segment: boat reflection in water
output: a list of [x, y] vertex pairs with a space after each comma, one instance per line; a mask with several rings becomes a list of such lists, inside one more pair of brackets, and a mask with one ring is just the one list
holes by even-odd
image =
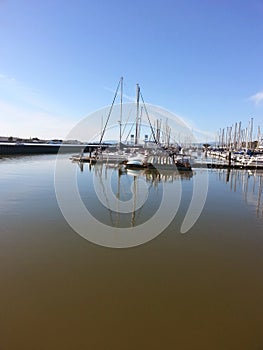
[[143, 174], [146, 178], [146, 181], [155, 181], [159, 182], [162, 181], [167, 182], [171, 182], [181, 180], [190, 180], [193, 176], [193, 171], [189, 171], [167, 170], [160, 170], [146, 169]]
[[[160, 171], [153, 169], [129, 169], [117, 164], [98, 164], [94, 165], [81, 163], [80, 165], [80, 172], [78, 177], [79, 183], [80, 194], [84, 203], [93, 216], [100, 221], [106, 224], [116, 227], [133, 227], [141, 224], [150, 219], [158, 209], [163, 197], [164, 186], [174, 186], [175, 181], [180, 187], [179, 181], [190, 181], [194, 174], [193, 171], [164, 170]], [[130, 205], [129, 209], [122, 211], [122, 205]], [[85, 186], [81, 185], [85, 180]], [[169, 204], [173, 207], [173, 202]]]
[[242, 194], [242, 198], [248, 206], [252, 206], [256, 208], [256, 217], [263, 217], [263, 202], [262, 198], [263, 186], [263, 171], [251, 170], [227, 169], [229, 170], [223, 169], [218, 169], [217, 172], [219, 180], [226, 182], [229, 186], [230, 191], [240, 193]]

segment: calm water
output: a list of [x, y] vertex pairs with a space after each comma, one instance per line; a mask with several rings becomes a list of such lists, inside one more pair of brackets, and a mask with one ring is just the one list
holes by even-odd
[[[179, 183], [182, 193], [179, 208], [173, 220], [162, 234], [145, 244], [126, 249], [111, 249], [91, 243], [80, 236], [72, 229], [64, 218], [57, 203], [54, 184], [55, 155], [0, 159], [0, 189], [1, 193], [0, 210], [1, 229], [0, 240], [0, 349], [7, 350], [25, 349], [29, 350], [78, 349], [168, 349], [192, 350], [219, 349], [258, 350], [263, 349], [263, 274], [263, 173], [242, 171], [208, 170], [208, 192], [204, 209], [194, 226], [185, 234], [180, 234], [180, 228], [190, 203], [196, 179], [201, 184], [207, 173], [202, 169], [197, 169], [188, 174], [165, 174], [160, 177], [155, 174], [117, 172], [114, 168], [82, 166], [66, 162], [75, 169], [80, 196], [88, 209], [97, 220], [111, 227], [132, 228], [149, 220], [161, 204], [163, 190], [172, 191]], [[109, 188], [122, 200], [139, 201], [142, 194], [142, 181], [147, 184], [148, 196], [144, 204], [137, 210], [122, 214], [108, 208]], [[106, 204], [101, 204], [92, 185], [94, 175], [100, 185], [100, 194]], [[170, 206], [176, 205], [171, 199]]]

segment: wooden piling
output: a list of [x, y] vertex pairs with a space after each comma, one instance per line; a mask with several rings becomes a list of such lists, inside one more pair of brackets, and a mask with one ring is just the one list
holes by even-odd
[[228, 165], [230, 169], [231, 166], [231, 150], [229, 153], [228, 160]]

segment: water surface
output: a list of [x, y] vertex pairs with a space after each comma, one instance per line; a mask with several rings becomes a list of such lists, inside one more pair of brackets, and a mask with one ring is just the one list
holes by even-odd
[[147, 221], [158, 208], [164, 186], [170, 189], [180, 180], [182, 195], [179, 209], [170, 225], [157, 237], [146, 244], [127, 249], [111, 249], [92, 244], [74, 232], [62, 215], [57, 202], [54, 187], [54, 171], [56, 155], [9, 158], [0, 159], [0, 189], [1, 193], [0, 210], [1, 229], [0, 240], [0, 274], [1, 278], [0, 301], [0, 349], [52, 349], [201, 349], [252, 349], [263, 349], [263, 281], [262, 277], [263, 257], [263, 214], [262, 195], [263, 173], [240, 170], [209, 170], [209, 187], [205, 207], [195, 225], [185, 234], [180, 234], [180, 228], [192, 196], [194, 179], [204, 176], [205, 169], [195, 169], [191, 175], [156, 178], [150, 174], [119, 174], [116, 169], [103, 167], [97, 176], [106, 177], [115, 193], [123, 200], [132, 199], [134, 185], [139, 178], [146, 179], [149, 186], [149, 194], [145, 205], [134, 213], [120, 215], [114, 211], [110, 211], [98, 201], [91, 180], [96, 170], [85, 163], [82, 169], [75, 163], [79, 192], [85, 204], [97, 219], [107, 224], [118, 227], [131, 227]]

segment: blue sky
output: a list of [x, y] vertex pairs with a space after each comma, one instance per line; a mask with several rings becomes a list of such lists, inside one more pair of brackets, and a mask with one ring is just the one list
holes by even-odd
[[162, 107], [180, 116], [192, 129], [204, 131], [204, 139], [212, 138], [216, 131], [240, 121], [247, 127], [250, 118], [254, 117], [254, 125], [263, 125], [263, 0], [185, 0], [121, 1], [47, 0], [43, 1], [29, 0], [0, 0], [0, 42], [1, 46], [0, 65], [0, 135], [30, 137], [63, 138], [74, 125], [92, 112], [110, 104], [120, 76], [124, 76], [124, 90], [127, 95], [134, 96], [136, 82], [140, 84], [145, 101]]

